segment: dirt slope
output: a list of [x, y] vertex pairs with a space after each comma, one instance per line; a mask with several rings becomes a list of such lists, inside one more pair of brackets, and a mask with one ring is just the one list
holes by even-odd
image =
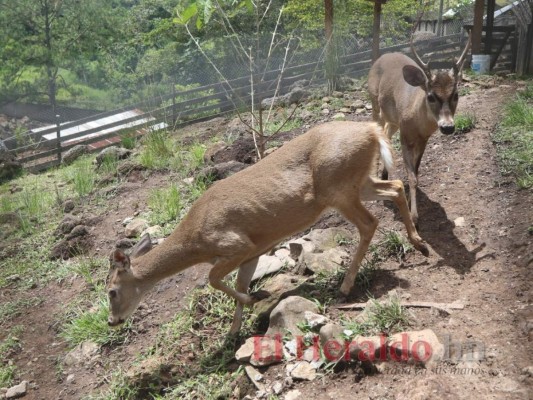
[[[419, 204], [420, 234], [432, 247], [430, 258], [412, 253], [403, 265], [389, 261], [384, 267], [387, 273], [379, 274], [370, 290], [376, 297], [394, 288], [412, 301], [452, 302], [459, 299], [467, 305], [465, 309], [446, 315], [433, 315], [427, 310], [415, 310], [416, 328], [430, 327], [439, 335], [450, 335], [451, 340], [465, 346], [474, 341], [483, 346], [485, 357], [478, 362], [450, 364], [437, 371], [427, 370], [422, 375], [413, 370], [393, 371], [361, 377], [356, 371], [346, 371], [309, 382], [296, 383], [293, 389], [301, 390], [301, 398], [322, 399], [527, 399], [533, 380], [522, 374], [522, 369], [533, 364], [532, 342], [525, 322], [533, 319], [531, 262], [532, 248], [528, 228], [532, 222], [533, 212], [530, 193], [517, 191], [509, 179], [500, 175], [490, 134], [498, 121], [502, 105], [514, 93], [515, 83], [477, 90], [461, 98], [459, 112], [471, 110], [477, 115], [478, 127], [468, 134], [452, 136], [435, 135], [430, 141], [421, 166]], [[83, 397], [105, 384], [104, 372], [114, 365], [131, 363], [136, 353], [149, 347], [160, 324], [168, 320], [182, 305], [183, 293], [205, 282], [206, 267], [198, 267], [187, 271], [164, 282], [147, 298], [145, 307], [136, 314], [134, 331], [128, 344], [117, 348], [106, 349], [92, 365], [77, 369], [72, 383], [67, 383], [57, 368], [57, 361], [64, 357], [67, 348], [56, 335], [57, 316], [64, 304], [85, 288], [77, 281], [60, 285], [56, 283], [31, 290], [31, 295], [45, 300], [10, 322], [10, 326], [25, 324], [31, 326], [20, 338], [22, 350], [13, 357], [21, 378], [34, 382], [25, 399], [75, 399]], [[107, 254], [117, 239], [119, 222], [144, 206], [149, 188], [166, 186], [170, 178], [162, 174], [153, 174], [146, 182], [133, 180], [124, 185], [119, 196], [110, 200], [107, 212], [98, 216], [98, 222], [92, 232], [98, 252]], [[393, 210], [375, 202], [368, 207], [379, 219], [382, 227], [402, 229]], [[3, 290], [2, 301], [8, 301], [21, 294]], [[272, 367], [264, 374], [268, 378], [281, 372], [280, 367]], [[398, 153], [396, 177], [405, 178]], [[465, 223], [458, 226], [453, 222], [462, 217]]]

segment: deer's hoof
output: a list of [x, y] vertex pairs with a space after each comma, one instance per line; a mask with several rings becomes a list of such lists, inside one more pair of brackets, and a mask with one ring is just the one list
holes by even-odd
[[270, 292], [269, 292], [265, 290], [259, 290], [253, 293], [250, 293], [250, 295], [254, 301], [255, 302], [265, 299], [271, 296]]
[[429, 257], [429, 250], [426, 244], [425, 243], [421, 243], [417, 248], [425, 257]]

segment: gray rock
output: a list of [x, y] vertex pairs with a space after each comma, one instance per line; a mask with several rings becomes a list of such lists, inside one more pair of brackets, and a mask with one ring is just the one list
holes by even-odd
[[333, 248], [321, 253], [309, 253], [304, 255], [302, 259], [304, 267], [315, 274], [321, 272], [334, 272], [343, 267], [345, 263], [349, 258], [349, 255], [344, 250], [337, 248]]
[[[408, 331], [398, 333], [389, 337], [387, 345], [387, 352], [391, 357], [401, 359], [404, 361], [412, 360], [426, 365], [432, 365], [442, 360], [444, 356], [444, 347], [434, 332], [429, 329], [419, 331]], [[416, 342], [419, 346], [413, 346]]]
[[28, 382], [26, 381], [22, 381], [21, 383], [8, 389], [5, 395], [6, 400], [7, 399], [13, 399], [25, 396], [27, 392], [28, 388]]
[[258, 318], [262, 318], [270, 314], [271, 312], [281, 299], [294, 295], [298, 293], [298, 286], [304, 282], [306, 278], [289, 274], [281, 273], [269, 279], [265, 284], [262, 289], [267, 291], [271, 294], [269, 297], [254, 304], [254, 313], [258, 315]]
[[286, 100], [284, 96], [276, 96], [278, 97], [267, 98], [262, 100], [261, 104], [261, 108], [265, 110], [272, 108], [270, 107], [276, 108], [274, 107], [279, 107], [285, 105], [285, 100]]
[[252, 282], [253, 281], [257, 280], [267, 275], [277, 272], [284, 266], [284, 262], [279, 258], [275, 256], [263, 255], [259, 257], [257, 268], [252, 278]]
[[326, 347], [327, 342], [332, 340], [337, 341], [340, 343], [344, 343], [344, 335], [343, 337], [344, 328], [340, 325], [332, 323], [328, 323], [321, 328], [319, 333], [320, 341], [322, 348]]
[[315, 368], [313, 368], [309, 362], [305, 361], [300, 361], [291, 368], [288, 368], [290, 375], [294, 380], [298, 380], [303, 381], [301, 380], [311, 381], [315, 379], [317, 374]]
[[105, 160], [109, 159], [114, 160], [120, 160], [128, 158], [132, 154], [131, 150], [114, 146], [112, 146], [102, 150], [96, 157], [96, 163], [97, 167], [101, 166]]
[[125, 228], [125, 236], [128, 238], [132, 238], [140, 236], [140, 235], [144, 230], [148, 228], [148, 222], [145, 220], [140, 218], [136, 218], [129, 222], [128, 224]]
[[310, 85], [310, 81], [306, 79], [296, 80], [293, 84], [292, 83], [289, 87], [289, 91], [292, 91], [298, 88], [304, 88]]
[[332, 118], [334, 120], [340, 121], [343, 120], [345, 120], [345, 114], [341, 112], [334, 114]]
[[81, 144], [73, 147], [67, 151], [62, 155], [62, 159], [61, 162], [65, 165], [69, 165], [71, 164], [77, 159], [83, 155], [88, 153], [90, 148], [86, 145]]
[[249, 363], [255, 366], [266, 366], [281, 362], [283, 358], [281, 349], [282, 344], [277, 342], [275, 337], [266, 335], [262, 337], [260, 336], [248, 338], [242, 346], [237, 351], [235, 355], [236, 360], [243, 363]]
[[307, 90], [300, 87], [297, 87], [285, 95], [284, 100], [285, 104], [290, 105], [294, 103], [298, 103], [310, 96], [310, 92]]
[[304, 314], [305, 320], [310, 328], [313, 330], [315, 329], [319, 329], [323, 326], [328, 322], [328, 318], [323, 315], [317, 314], [310, 311], [305, 311]]
[[158, 238], [163, 236], [163, 234], [162, 227], [158, 225], [154, 225], [154, 226], [149, 227], [142, 232], [140, 236], [142, 237], [146, 234], [148, 234], [153, 238]]
[[346, 240], [349, 240], [353, 238], [353, 234], [346, 229], [342, 228], [328, 228], [324, 229], [315, 229], [310, 232], [306, 235], [301, 238], [304, 240], [309, 241], [313, 243], [314, 248], [313, 252], [323, 252], [329, 249], [338, 247], [340, 243]]
[[92, 360], [99, 352], [100, 349], [97, 343], [92, 342], [88, 341], [82, 343], [77, 346], [66, 355], [63, 363], [67, 366], [74, 366], [81, 365]]
[[306, 320], [304, 314], [307, 310], [318, 314], [318, 307], [314, 302], [298, 296], [290, 296], [280, 302], [272, 311], [270, 315], [270, 320], [269, 327], [267, 331], [267, 335], [271, 335], [278, 333], [284, 335], [288, 332], [294, 336], [304, 334], [298, 327], [298, 325]]

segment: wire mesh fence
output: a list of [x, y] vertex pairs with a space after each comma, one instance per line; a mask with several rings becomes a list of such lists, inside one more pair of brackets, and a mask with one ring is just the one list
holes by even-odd
[[[105, 138], [110, 138], [124, 130], [145, 130], [152, 126], [166, 126], [181, 122], [193, 121], [231, 111], [240, 105], [273, 95], [281, 84], [280, 93], [284, 93], [295, 80], [306, 79], [312, 83], [324, 82], [325, 78], [326, 41], [323, 30], [309, 31], [304, 30], [275, 35], [267, 34], [260, 36], [232, 36], [220, 37], [209, 46], [192, 48], [183, 59], [177, 60], [174, 75], [164, 77], [157, 81], [148, 81], [139, 90], [140, 101], [130, 102], [123, 107], [108, 111], [82, 110], [62, 106], [54, 112], [48, 106], [36, 106], [38, 110], [30, 110], [31, 106], [22, 111], [33, 111], [44, 121], [55, 123], [48, 128], [17, 133], [4, 139], [6, 145], [28, 161], [37, 160], [39, 151], [51, 156], [53, 148], [63, 146], [63, 151], [75, 145], [73, 139], [83, 138], [83, 129], [71, 136], [67, 144], [65, 138], [55, 139], [55, 133], [58, 128], [63, 131], [97, 120], [104, 121], [101, 126], [89, 129], [87, 135], [91, 134], [92, 142], [97, 140], [94, 135], [98, 130], [106, 132]], [[337, 31], [335, 35], [334, 46], [339, 73], [354, 76], [362, 76], [369, 69], [372, 40], [368, 35], [362, 37], [350, 32]], [[380, 47], [385, 51], [391, 51], [408, 43], [411, 32], [404, 29], [400, 34], [382, 36]], [[444, 41], [433, 44], [443, 45], [459, 43], [462, 21], [440, 26]], [[419, 27], [419, 31], [426, 35], [425, 40], [435, 40], [440, 36], [435, 33], [436, 25], [429, 22]], [[126, 121], [107, 122], [109, 117], [126, 112], [136, 112], [136, 117], [128, 116]], [[397, 21], [383, 20], [384, 31], [395, 31]], [[143, 121], [142, 126], [129, 123]]]

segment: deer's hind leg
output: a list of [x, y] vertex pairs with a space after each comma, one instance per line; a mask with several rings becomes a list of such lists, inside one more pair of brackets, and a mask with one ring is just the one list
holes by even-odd
[[417, 231], [409, 210], [402, 181], [398, 180], [387, 181], [383, 181], [369, 177], [367, 181], [363, 186], [361, 190], [361, 197], [363, 201], [380, 200], [389, 200], [394, 202], [398, 208], [403, 222], [406, 228], [409, 240], [415, 248], [426, 256], [430, 255], [428, 249], [424, 241], [422, 240]]
[[341, 214], [349, 221], [353, 223], [357, 228], [359, 232], [360, 240], [355, 254], [342, 282], [340, 290], [343, 295], [347, 296], [353, 287], [361, 263], [367, 251], [376, 229], [378, 225], [378, 221], [363, 205], [357, 195], [350, 204], [344, 204], [336, 207]]
[[[241, 264], [238, 271], [236, 286], [235, 288], [238, 293], [247, 293], [253, 276], [257, 267], [259, 256]], [[242, 317], [244, 306], [244, 304], [237, 300], [236, 303], [236, 309], [231, 327], [229, 333], [230, 334], [236, 334], [240, 330], [242, 323]], [[260, 291], [250, 295], [256, 300], [267, 297], [268, 293], [265, 291]]]

